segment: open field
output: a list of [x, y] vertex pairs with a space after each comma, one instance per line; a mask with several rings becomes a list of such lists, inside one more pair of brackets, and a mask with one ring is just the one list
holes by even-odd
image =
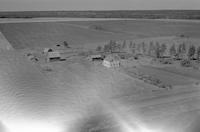
[[[199, 45], [200, 30], [199, 23], [189, 22], [150, 20], [111, 20], [107, 21], [102, 21], [44, 22], [0, 23], [0, 29], [1, 33], [0, 42], [11, 44], [14, 50], [8, 51], [3, 51], [0, 54], [0, 115], [2, 122], [6, 124], [20, 120], [30, 121], [34, 120], [38, 121], [51, 122], [56, 124], [65, 131], [82, 132], [82, 128], [87, 132], [87, 126], [94, 130], [103, 129], [104, 132], [115, 132], [121, 128], [126, 132], [128, 126], [134, 130], [133, 126], [137, 128], [141, 126], [146, 126], [154, 131], [161, 128], [160, 132], [168, 131], [173, 132], [193, 132], [191, 126], [198, 121], [200, 111], [200, 86], [195, 82], [199, 82], [200, 74], [198, 70], [187, 69], [173, 66], [153, 67], [148, 64], [144, 66], [136, 61], [132, 63], [138, 63], [136, 67], [122, 68], [109, 68], [105, 67], [99, 62], [97, 63], [87, 60], [85, 56], [79, 54], [79, 50], [92, 49], [99, 45], [103, 45], [112, 39], [117, 41], [132, 40], [137, 43], [155, 41], [168, 44], [187, 42], [187, 46], [191, 44]], [[42, 52], [44, 47], [51, 47], [64, 42], [62, 41], [67, 41], [71, 47], [66, 50], [72, 50], [79, 47], [75, 54], [64, 61], [46, 62], [45, 57]], [[133, 75], [134, 69], [138, 70], [145, 74], [159, 79], [164, 83], [174, 86], [170, 89], [160, 88], [155, 85], [147, 83], [137, 78]], [[38, 56], [39, 62], [32, 62], [26, 55], [32, 52]], [[109, 130], [113, 127], [117, 127], [115, 130]], [[187, 36], [183, 38], [179, 36], [183, 35]], [[75, 123], [75, 131], [73, 126]], [[101, 28], [95, 28], [96, 26]], [[54, 131], [58, 132], [64, 131]]]
[[[70, 45], [88, 48], [94, 48], [98, 45], [103, 45], [110, 40], [133, 40], [141, 38], [154, 38], [160, 39], [157, 37], [176, 36], [182, 35], [197, 39], [193, 42], [198, 44], [199, 40], [197, 38], [199, 37], [200, 31], [199, 23], [179, 22], [168, 21], [138, 20], [111, 20], [107, 21], [103, 21], [73, 22], [54, 22], [20, 23], [13, 23], [5, 24], [7, 23], [0, 24], [0, 30], [5, 36], [15, 49], [31, 48], [38, 47], [45, 47], [54, 45], [58, 43], [62, 43], [64, 41], [68, 41]], [[93, 26], [100, 26], [101, 28], [100, 30], [96, 30]]]
[[94, 43], [102, 43], [103, 41], [103, 44], [111, 38], [114, 39], [132, 39], [136, 37], [131, 35], [128, 36], [118, 33], [115, 34], [107, 32], [102, 31], [102, 32], [97, 31], [74, 25], [69, 24], [65, 22], [56, 22], [54, 23], [29, 23], [7, 24], [2, 24], [0, 25], [0, 29], [15, 49], [29, 48], [38, 47], [46, 47], [61, 43], [64, 41], [68, 41], [70, 45], [74, 46], [85, 47], [90, 47], [87, 44], [95, 46]]

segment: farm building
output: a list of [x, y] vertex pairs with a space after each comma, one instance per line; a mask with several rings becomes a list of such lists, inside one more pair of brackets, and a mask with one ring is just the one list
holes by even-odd
[[55, 52], [64, 53], [69, 50], [72, 50], [68, 48], [67, 48], [62, 44], [58, 44], [56, 45], [55, 45], [50, 48], [44, 48], [43, 53], [43, 54], [47, 54], [49, 52]]
[[101, 61], [105, 58], [101, 55], [99, 54], [95, 55], [91, 55], [86, 58], [90, 61]]
[[47, 54], [49, 52], [53, 52], [53, 49], [49, 48], [44, 48], [43, 53], [43, 54]]
[[117, 55], [112, 55], [114, 54], [110, 55], [112, 54], [109, 55], [105, 57], [107, 58], [104, 59], [102, 64], [106, 67], [110, 68], [115, 67], [113, 68], [118, 67], [120, 66], [120, 57]]
[[59, 52], [54, 51], [52, 52], [48, 52], [47, 54], [46, 61], [49, 62], [56, 61], [60, 61], [61, 60], [61, 56]]

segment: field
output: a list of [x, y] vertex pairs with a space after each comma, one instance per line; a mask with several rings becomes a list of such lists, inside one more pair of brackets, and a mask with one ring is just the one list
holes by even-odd
[[[183, 35], [188, 36], [193, 39], [195, 39], [195, 43], [199, 42], [198, 37], [199, 39], [200, 31], [199, 22], [190, 22], [192, 23], [186, 22], [167, 21], [141, 20], [114, 20], [116, 21], [109, 20], [111, 21], [77, 22], [48, 22], [26, 23], [0, 23], [0, 29], [1, 31], [12, 45], [16, 49], [30, 48], [39, 47], [45, 47], [50, 46], [67, 41], [74, 46], [89, 48], [94, 48], [99, 45], [103, 45], [112, 40], [134, 40], [141, 38], [148, 38], [153, 38], [157, 37], [159, 39], [158, 37], [175, 36]], [[96, 25], [101, 27], [102, 29], [98, 30], [92, 27]]]
[[[43, 18], [42, 21], [32, 22], [20, 22], [12, 23], [0, 22], [0, 30], [2, 34], [0, 38], [0, 43], [3, 50], [5, 50], [5, 44], [12, 46], [11, 51], [3, 51], [0, 54], [0, 79], [1, 83], [0, 90], [0, 114], [1, 120], [5, 125], [9, 127], [9, 123], [17, 122], [20, 120], [28, 122], [37, 121], [42, 121], [56, 124], [66, 131], [83, 132], [89, 132], [100, 131], [109, 132], [123, 130], [121, 131], [136, 130], [142, 132], [146, 129], [153, 131], [163, 132], [167, 131], [174, 132], [194, 132], [192, 125], [196, 123], [199, 119], [200, 100], [199, 96], [200, 94], [199, 87], [200, 71], [189, 68], [182, 68], [178, 65], [164, 66], [154, 66], [147, 63], [140, 63], [141, 59], [130, 62], [138, 64], [134, 67], [123, 67], [111, 69], [105, 67], [99, 62], [95, 63], [86, 59], [86, 56], [80, 54], [81, 50], [94, 50], [98, 45], [102, 46], [112, 40], [121, 41], [125, 40], [139, 43], [143, 42], [148, 43], [151, 41], [163, 43], [170, 45], [174, 43], [178, 44], [184, 42], [188, 45], [194, 44], [195, 46], [199, 46], [200, 29], [198, 21], [185, 21], [145, 20], [124, 20], [78, 21], [57, 21], [45, 22]], [[64, 61], [50, 62], [46, 62], [42, 51], [44, 47], [52, 47], [65, 41], [68, 41], [70, 48], [66, 50], [79, 49], [74, 50], [75, 54]], [[172, 88], [162, 88], [150, 83], [148, 83], [135, 75], [136, 72], [140, 72], [145, 75], [159, 80], [165, 84], [169, 84]], [[27, 53], [32, 53], [39, 58], [39, 62], [34, 62], [27, 57]], [[137, 129], [144, 129], [140, 131]], [[184, 37], [179, 36], [184, 35]]]
[[129, 18], [156, 19], [198, 19], [200, 18], [199, 13], [200, 11], [198, 10], [115, 10], [111, 11], [110, 10], [106, 11], [30, 11], [22, 12], [24, 11], [18, 12], [0, 12], [0, 18], [28, 18], [47, 17], [67, 17], [86, 18]]

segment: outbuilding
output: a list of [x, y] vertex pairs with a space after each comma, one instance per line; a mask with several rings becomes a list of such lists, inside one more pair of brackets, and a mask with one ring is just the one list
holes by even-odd
[[102, 55], [98, 54], [94, 55], [91, 55], [86, 58], [90, 61], [102, 61], [104, 58]]

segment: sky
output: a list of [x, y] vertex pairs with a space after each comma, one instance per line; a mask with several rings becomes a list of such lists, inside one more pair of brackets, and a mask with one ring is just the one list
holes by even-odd
[[0, 0], [0, 11], [35, 11], [56, 10], [150, 10], [169, 9], [200, 9], [200, 0]]

